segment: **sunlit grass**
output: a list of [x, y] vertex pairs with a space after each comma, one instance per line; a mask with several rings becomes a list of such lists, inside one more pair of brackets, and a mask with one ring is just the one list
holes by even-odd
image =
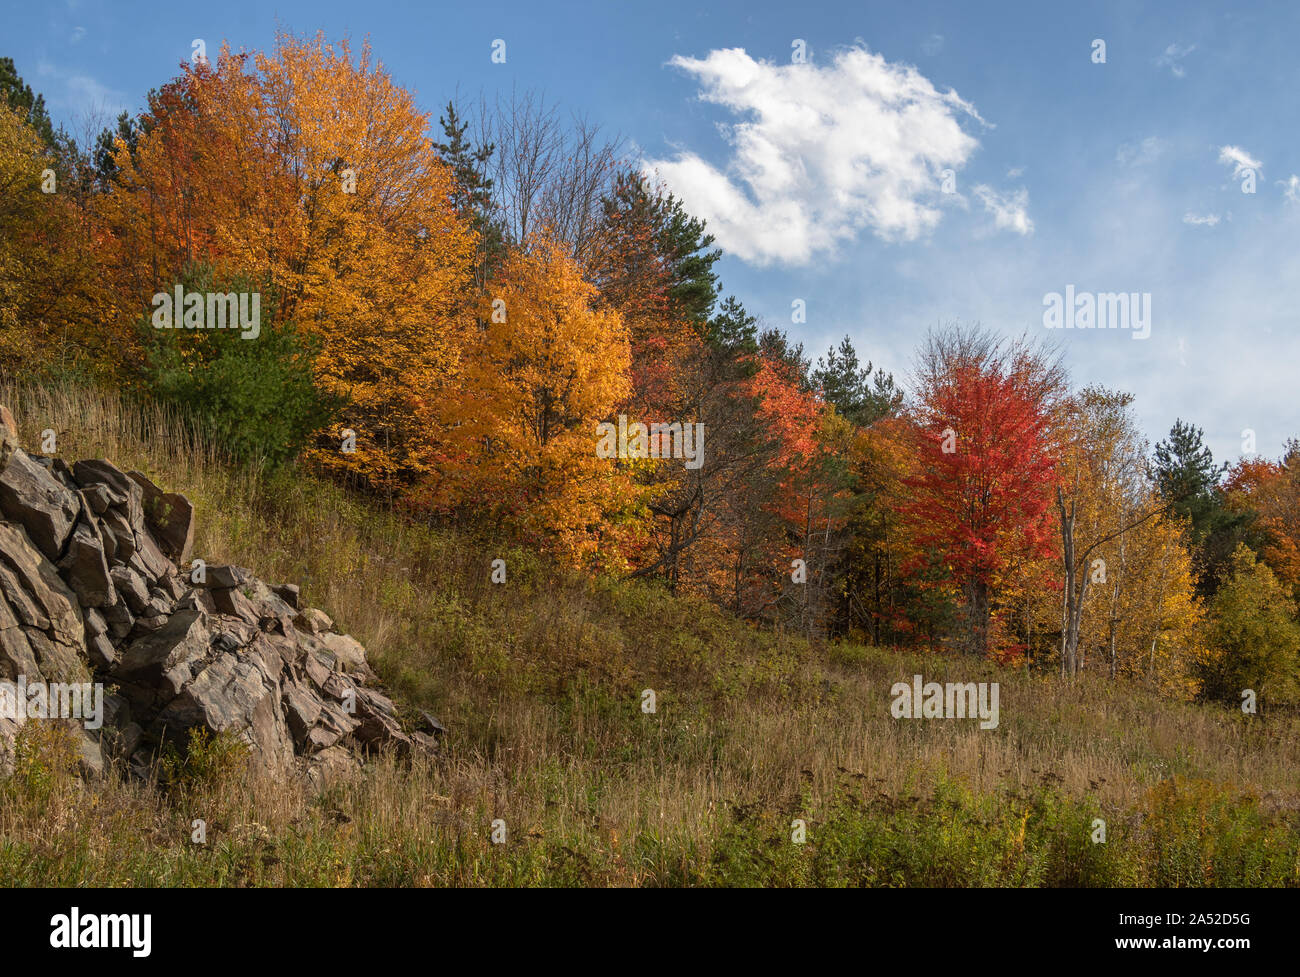
[[[551, 884], [1300, 885], [1300, 725], [1293, 716], [1246, 717], [1218, 708], [1160, 701], [1144, 691], [1089, 675], [1070, 682], [915, 652], [835, 645], [819, 650], [796, 638], [760, 632], [700, 602], [673, 597], [654, 585], [560, 573], [532, 555], [419, 524], [299, 470], [269, 477], [224, 463], [220, 453], [159, 408], [136, 408], [107, 393], [0, 386], [29, 446], [52, 427], [63, 458], [106, 457], [189, 496], [199, 511], [195, 556], [249, 567], [266, 580], [300, 582], [305, 599], [367, 644], [373, 664], [405, 710], [429, 709], [450, 729], [442, 756], [407, 767], [387, 759], [370, 765], [363, 779], [315, 794], [303, 784], [267, 784], [241, 774], [166, 792], [117, 780], [86, 787], [54, 757], [0, 784], [0, 882], [25, 885], [504, 885]], [[976, 721], [894, 721], [889, 686], [918, 672], [933, 680], [1001, 682], [1001, 720], [996, 730], [980, 730]], [[494, 558], [508, 561], [508, 583], [489, 582]], [[790, 841], [794, 818], [807, 820], [807, 844]], [[507, 823], [507, 844], [489, 841], [494, 819]], [[206, 845], [191, 844], [192, 822], [207, 822]], [[655, 690], [657, 712], [641, 711], [642, 690]], [[1091, 843], [1096, 817], [1106, 821], [1106, 843]]]

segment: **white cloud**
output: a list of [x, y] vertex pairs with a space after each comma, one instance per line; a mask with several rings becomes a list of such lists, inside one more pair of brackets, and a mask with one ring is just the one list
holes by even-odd
[[1213, 227], [1219, 223], [1221, 218], [1216, 214], [1211, 214], [1204, 216], [1199, 216], [1191, 212], [1187, 212], [1182, 219], [1184, 223], [1192, 225], [1201, 225]]
[[57, 104], [65, 105], [75, 114], [103, 114], [112, 117], [127, 109], [127, 101], [123, 94], [101, 83], [88, 75], [72, 75], [65, 80], [65, 91], [55, 100]]
[[993, 215], [996, 228], [1010, 230], [1022, 235], [1027, 235], [1033, 233], [1034, 225], [1027, 212], [1028, 202], [1028, 192], [1023, 188], [1007, 194], [1001, 194], [988, 186], [980, 184], [973, 187], [972, 192], [983, 204], [986, 210]]
[[1285, 188], [1283, 192], [1285, 198], [1289, 203], [1300, 204], [1300, 176], [1293, 174], [1285, 181], [1276, 181]]
[[1025, 167], [1013, 167], [1007, 171], [1006, 175], [1008, 179], [1017, 179], [1025, 173]]
[[930, 35], [921, 43], [922, 52], [928, 56], [935, 56], [941, 51], [944, 45], [945, 39], [943, 35], [935, 33]]
[[867, 229], [886, 241], [914, 239], [932, 230], [940, 221], [942, 169], [961, 169], [979, 144], [960, 125], [966, 117], [982, 123], [976, 109], [951, 90], [941, 92], [912, 66], [891, 63], [859, 46], [837, 53], [830, 65], [778, 64], [754, 60], [742, 49], [714, 50], [701, 59], [678, 56], [669, 62], [700, 81], [700, 99], [725, 107], [740, 120], [721, 126], [732, 152], [722, 168], [683, 148], [672, 158], [646, 161], [646, 170], [656, 172], [693, 212], [706, 219], [722, 247], [743, 260], [759, 264], [778, 262], [801, 266]]
[[1238, 179], [1247, 169], [1257, 170], [1262, 168], [1262, 163], [1250, 156], [1248, 152], [1238, 146], [1226, 145], [1221, 147], [1218, 161], [1222, 164], [1233, 165], [1233, 177]]
[[103, 115], [111, 118], [130, 108], [127, 95], [102, 83], [91, 76], [42, 59], [36, 63], [36, 75], [44, 80], [41, 86], [50, 114], [59, 115], [75, 129], [85, 118]]
[[1171, 43], [1160, 57], [1156, 59], [1155, 64], [1162, 67], [1169, 67], [1174, 77], [1183, 78], [1186, 73], [1180, 62], [1195, 50], [1197, 45], [1181, 46], [1176, 43]]
[[1166, 148], [1166, 143], [1157, 137], [1151, 136], [1143, 139], [1140, 144], [1122, 144], [1116, 151], [1116, 162], [1123, 166], [1135, 167], [1152, 163], [1162, 155]]

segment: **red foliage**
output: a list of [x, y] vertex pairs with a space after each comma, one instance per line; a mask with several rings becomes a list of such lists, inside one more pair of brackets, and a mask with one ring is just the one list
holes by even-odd
[[900, 505], [912, 523], [915, 543], [948, 564], [958, 585], [978, 584], [991, 589], [1017, 556], [1050, 556], [1053, 536], [1049, 506], [1056, 462], [1047, 437], [1049, 415], [1042, 396], [1024, 373], [1031, 365], [983, 361], [958, 365], [938, 384], [926, 391], [914, 432], [919, 470], [902, 482], [913, 494]]

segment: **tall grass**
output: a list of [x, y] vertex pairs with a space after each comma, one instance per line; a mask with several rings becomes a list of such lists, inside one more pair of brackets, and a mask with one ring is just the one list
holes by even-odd
[[[268, 784], [241, 770], [206, 776], [178, 791], [124, 782], [82, 786], [55, 748], [34, 746], [27, 772], [0, 783], [0, 881], [9, 884], [190, 885], [809, 884], [832, 885], [1300, 885], [1300, 726], [1294, 717], [1246, 717], [1216, 708], [1161, 701], [1136, 688], [1087, 675], [1070, 682], [943, 657], [852, 646], [813, 648], [799, 639], [760, 632], [705, 604], [671, 596], [654, 584], [564, 574], [527, 553], [419, 524], [301, 471], [269, 476], [224, 462], [221, 451], [160, 409], [130, 405], [110, 393], [0, 385], [29, 446], [52, 427], [63, 458], [107, 457], [191, 498], [199, 514], [195, 556], [247, 566], [267, 580], [301, 582], [304, 597], [365, 643], [375, 667], [405, 710], [429, 709], [450, 729], [442, 755], [407, 767], [387, 758], [371, 764], [362, 777], [317, 791], [306, 783]], [[1001, 723], [990, 731], [971, 721], [898, 721], [891, 718], [889, 687], [919, 671], [929, 679], [1001, 682]], [[507, 560], [507, 584], [490, 583], [491, 560]], [[206, 844], [190, 842], [195, 818], [207, 822]], [[793, 820], [807, 822], [807, 843], [791, 842]], [[506, 845], [489, 840], [495, 819], [506, 822]], [[642, 690], [656, 692], [657, 712], [641, 711]], [[1106, 842], [1093, 844], [1094, 820], [1106, 821]]]

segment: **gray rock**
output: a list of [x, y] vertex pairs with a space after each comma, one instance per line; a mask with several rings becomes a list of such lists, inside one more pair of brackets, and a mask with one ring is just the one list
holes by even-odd
[[318, 720], [306, 736], [305, 749], [310, 753], [316, 753], [332, 747], [354, 731], [358, 725], [358, 721], [333, 702], [322, 701]]
[[72, 532], [81, 508], [80, 500], [76, 494], [60, 483], [47, 471], [19, 449], [14, 451], [0, 477], [0, 510], [8, 520], [21, 526], [42, 554], [50, 560], [57, 560], [62, 553], [64, 545]]
[[186, 592], [186, 588], [179, 574], [168, 574], [157, 581], [157, 587], [165, 592], [166, 596], [174, 603], [182, 598]]
[[40, 676], [40, 670], [29, 642], [22, 627], [15, 626], [0, 627], [0, 679], [16, 681], [19, 675], [26, 675], [29, 680]]
[[321, 715], [323, 704], [316, 696], [293, 681], [285, 681], [282, 686], [282, 693], [285, 716], [296, 744], [300, 747], [305, 743], [309, 734]]
[[117, 591], [125, 601], [127, 606], [133, 615], [141, 615], [149, 604], [150, 595], [148, 585], [142, 577], [128, 566], [118, 565], [109, 572]]
[[317, 639], [333, 654], [337, 662], [342, 663], [347, 671], [362, 671], [368, 668], [365, 649], [360, 643], [350, 636], [329, 632], [318, 634]]
[[354, 780], [362, 773], [362, 767], [357, 757], [343, 745], [334, 745], [319, 752], [312, 756], [307, 772], [307, 780], [316, 790], [323, 791], [337, 783], [346, 783]]
[[314, 608], [307, 608], [299, 613], [294, 619], [295, 626], [312, 634], [319, 634], [333, 629], [333, 620], [321, 610]]
[[[136, 554], [136, 540], [127, 515], [118, 509], [110, 509], [103, 514], [101, 520], [102, 532], [112, 537], [113, 561], [117, 564], [128, 564]], [[106, 550], [110, 547], [106, 542], [105, 546]]]
[[87, 504], [95, 514], [102, 515], [111, 508], [125, 506], [127, 501], [125, 496], [120, 495], [106, 484], [94, 484], [82, 490], [83, 498]]
[[0, 562], [6, 570], [0, 574], [0, 585], [13, 609], [33, 612], [32, 619], [26, 622], [32, 627], [48, 632], [52, 640], [76, 650], [84, 647], [84, 623], [80, 607], [75, 596], [60, 577], [54, 566], [34, 547], [26, 534], [16, 526], [0, 522]]
[[436, 737], [418, 730], [414, 730], [409, 734], [411, 738], [413, 745], [425, 754], [437, 754], [440, 750], [440, 745]]
[[[188, 562], [194, 534], [194, 507], [182, 496], [166, 492], [138, 472], [126, 474], [105, 460], [79, 461], [70, 467], [57, 458], [29, 457], [19, 449], [12, 418], [0, 407], [0, 630], [0, 678], [85, 682], [93, 671], [121, 690], [106, 697], [103, 729], [81, 738], [80, 759], [84, 776], [99, 777], [115, 761], [140, 778], [148, 778], [164, 740], [185, 746], [190, 728], [238, 734], [263, 766], [281, 772], [297, 758], [312, 780], [359, 771], [358, 754], [386, 749], [432, 751], [445, 729], [427, 714], [421, 731], [405, 732], [392, 702], [375, 688], [363, 645], [335, 631], [332, 619], [319, 609], [301, 607], [301, 590], [291, 583], [272, 587], [237, 565], [208, 567], [205, 585], [195, 588], [172, 561]], [[15, 723], [0, 716], [0, 771], [11, 761]]]
[[206, 587], [211, 590], [230, 589], [244, 586], [252, 579], [252, 575], [245, 569], [231, 565], [218, 565], [208, 567], [206, 571]]
[[210, 590], [211, 598], [218, 612], [229, 616], [238, 618], [252, 625], [257, 625], [261, 616], [257, 607], [239, 589]]
[[445, 726], [436, 718], [428, 712], [420, 709], [418, 713], [421, 719], [421, 729], [439, 737], [446, 735], [447, 731]]
[[271, 587], [272, 592], [283, 601], [290, 608], [296, 611], [299, 605], [300, 589], [298, 585], [294, 584], [285, 584]]
[[91, 608], [86, 610], [83, 615], [86, 633], [87, 637], [102, 635], [107, 634], [108, 628], [107, 623], [100, 609]]
[[180, 733], [199, 725], [215, 733], [232, 731], [241, 735], [264, 766], [276, 770], [286, 768], [294, 758], [293, 740], [280, 706], [279, 682], [267, 674], [257, 655], [223, 654], [204, 667], [158, 715], [154, 725], [166, 730], [168, 738], [179, 738]]
[[40, 675], [47, 681], [78, 683], [88, 681], [90, 677], [84, 647], [79, 642], [76, 648], [51, 639], [43, 632], [29, 628], [25, 634], [37, 663]]
[[186, 610], [197, 609], [209, 614], [214, 615], [218, 613], [210, 592], [206, 590], [191, 590], [185, 594], [176, 606], [177, 610]]
[[137, 617], [130, 631], [126, 639], [130, 642], [155, 633], [162, 629], [169, 621], [169, 615], [156, 614]]
[[103, 778], [105, 771], [105, 761], [99, 737], [79, 725], [76, 728], [76, 739], [78, 747], [78, 762], [83, 779], [98, 780]]
[[[41, 630], [49, 629], [51, 623], [36, 600], [24, 585], [13, 569], [0, 560], [0, 592], [4, 593], [7, 603], [18, 622], [23, 625]], [[4, 545], [0, 538], [0, 548]]]
[[87, 489], [99, 484], [107, 485], [120, 499], [129, 500], [133, 493], [139, 493], [138, 487], [119, 469], [107, 460], [85, 460], [75, 462], [71, 468], [73, 477], [82, 489]]
[[409, 754], [413, 742], [402, 729], [392, 702], [374, 690], [358, 687], [356, 694], [358, 725], [352, 734], [367, 750], [392, 749], [402, 755]]
[[129, 564], [148, 579], [152, 584], [176, 572], [175, 566], [166, 558], [148, 533], [135, 532], [136, 551]]
[[97, 670], [110, 670], [118, 661], [118, 651], [106, 634], [87, 636], [87, 652], [90, 663]]
[[132, 471], [127, 475], [138, 484], [142, 491], [142, 502], [147, 526], [165, 554], [172, 559], [182, 564], [189, 561], [193, 544], [194, 530], [194, 510], [192, 504], [183, 495], [164, 492], [140, 472]]
[[83, 518], [78, 521], [66, 545], [66, 551], [58, 564], [64, 578], [75, 594], [83, 607], [100, 608], [116, 602], [117, 596], [100, 536], [94, 527]]
[[206, 616], [198, 611], [178, 611], [157, 631], [134, 641], [126, 647], [114, 672], [115, 676], [136, 684], [159, 681], [166, 672], [181, 664], [201, 659], [208, 650], [210, 639]]
[[104, 609], [104, 616], [108, 626], [108, 632], [112, 639], [119, 641], [125, 638], [133, 629], [135, 618], [123, 599], [116, 604]]

